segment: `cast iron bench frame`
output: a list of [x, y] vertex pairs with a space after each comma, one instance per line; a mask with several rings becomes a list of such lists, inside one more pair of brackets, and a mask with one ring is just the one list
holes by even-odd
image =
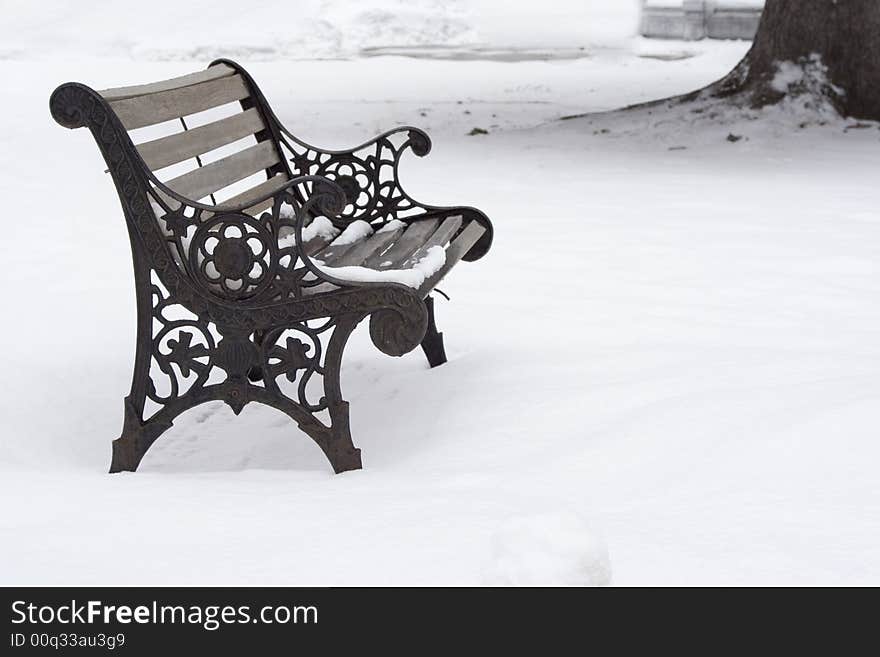
[[[350, 150], [326, 150], [304, 143], [283, 126], [248, 73], [237, 63], [221, 58], [204, 71], [156, 83], [97, 92], [80, 83], [63, 83], [51, 95], [50, 110], [56, 122], [69, 129], [87, 127], [95, 138], [116, 187], [127, 224], [133, 258], [137, 315], [137, 337], [131, 390], [124, 401], [123, 431], [114, 442], [110, 472], [134, 471], [149, 448], [183, 412], [208, 401], [222, 400], [237, 414], [251, 401], [266, 404], [286, 413], [320, 446], [336, 473], [361, 468], [361, 457], [350, 436], [348, 403], [343, 400], [339, 379], [343, 349], [353, 329], [369, 315], [371, 341], [386, 355], [401, 356], [421, 344], [432, 368], [446, 361], [441, 334], [435, 328], [432, 289], [459, 260], [474, 261], [490, 250], [493, 232], [487, 216], [473, 207], [436, 207], [415, 201], [399, 185], [398, 164], [407, 148], [421, 158], [431, 150], [430, 138], [420, 129], [402, 126]], [[315, 246], [303, 240], [303, 230], [318, 217], [326, 217], [340, 230], [360, 219], [377, 229], [399, 220], [396, 235], [413, 258], [430, 244], [412, 242], [455, 214], [444, 265], [417, 289], [398, 283], [345, 281], [313, 261]], [[169, 141], [135, 146], [127, 130], [186, 116], [232, 98], [247, 117], [219, 122], [174, 142], [179, 155], [195, 155], [201, 171], [177, 186], [161, 182], [153, 171], [168, 160]], [[191, 144], [228, 141], [235, 134], [221, 134], [235, 121], [238, 131], [252, 129], [257, 143], [243, 158], [264, 169], [267, 180], [242, 194], [216, 205], [198, 201], [220, 169], [232, 167], [232, 163], [203, 165]], [[316, 399], [308, 387], [323, 378], [322, 394]], [[281, 376], [297, 386], [294, 393], [278, 385]], [[296, 237], [285, 247], [278, 240], [282, 232]], [[170, 308], [189, 311], [169, 318]], [[196, 199], [180, 191], [189, 185]], [[147, 402], [159, 410], [145, 413]], [[155, 384], [158, 377], [164, 384], [162, 393]], [[214, 374], [226, 379], [212, 383]]]

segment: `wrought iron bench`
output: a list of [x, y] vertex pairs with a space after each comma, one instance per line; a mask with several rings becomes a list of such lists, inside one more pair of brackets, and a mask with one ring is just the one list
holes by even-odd
[[[156, 83], [97, 92], [79, 83], [62, 84], [51, 96], [50, 107], [54, 119], [65, 128], [90, 128], [118, 191], [132, 248], [137, 306], [137, 337], [132, 387], [125, 400], [122, 436], [114, 441], [110, 472], [134, 471], [151, 445], [182, 412], [207, 401], [223, 400], [237, 415], [248, 402], [266, 403], [289, 415], [321, 447], [336, 473], [361, 467], [360, 451], [351, 442], [348, 405], [342, 398], [339, 373], [344, 345], [357, 324], [369, 315], [371, 340], [383, 353], [398, 357], [421, 345], [432, 367], [446, 361], [442, 339], [435, 326], [432, 290], [457, 262], [480, 259], [492, 244], [492, 226], [485, 214], [471, 207], [437, 207], [416, 202], [402, 189], [397, 176], [401, 156], [408, 148], [419, 157], [428, 154], [432, 143], [423, 131], [410, 127], [395, 129], [351, 150], [329, 151], [306, 144], [284, 128], [247, 72], [231, 60], [216, 60], [204, 71]], [[146, 127], [164, 134], [143, 141]]]

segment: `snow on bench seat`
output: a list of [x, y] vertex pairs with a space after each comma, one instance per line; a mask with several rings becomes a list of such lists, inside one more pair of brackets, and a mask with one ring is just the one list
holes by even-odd
[[[399, 220], [391, 221], [376, 232], [366, 221], [354, 221], [340, 234], [323, 248], [312, 254], [312, 262], [325, 274], [341, 281], [360, 282], [386, 282], [399, 283], [427, 293], [482, 235], [485, 229], [475, 222], [471, 222], [462, 230], [463, 216], [457, 215], [443, 218], [432, 217], [415, 220], [408, 224]], [[330, 291], [336, 287], [326, 284], [312, 288], [311, 293]]]
[[337, 267], [326, 266], [319, 261], [314, 262], [323, 273], [338, 279], [354, 282], [386, 282], [403, 284], [418, 290], [426, 280], [442, 268], [446, 261], [446, 250], [441, 246], [434, 246], [427, 250], [424, 256], [407, 268], [378, 270], [356, 265]]

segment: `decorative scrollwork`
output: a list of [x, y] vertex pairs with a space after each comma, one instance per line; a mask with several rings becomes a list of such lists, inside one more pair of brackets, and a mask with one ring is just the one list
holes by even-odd
[[209, 365], [198, 359], [210, 356], [210, 350], [205, 344], [193, 344], [194, 333], [181, 330], [177, 339], [171, 338], [166, 341], [170, 352], [164, 357], [167, 362], [177, 365], [183, 377], [188, 378], [192, 371], [201, 372], [209, 369]]
[[94, 101], [90, 98], [89, 89], [83, 85], [69, 83], [56, 89], [50, 99], [50, 111], [54, 119], [62, 126], [70, 129], [74, 129], [86, 126], [91, 119], [95, 105]]
[[151, 372], [146, 396], [156, 404], [164, 405], [177, 399], [194, 387], [203, 386], [207, 381], [214, 363], [215, 341], [209, 324], [195, 316], [178, 304], [157, 283], [151, 285], [152, 307], [151, 317], [155, 326], [151, 343], [150, 355], [161, 375], [164, 392], [158, 392], [156, 378], [160, 374]]
[[372, 313], [369, 326], [371, 339], [374, 345], [385, 354], [392, 356], [402, 356], [418, 346], [424, 337], [427, 328], [428, 320], [427, 311], [422, 303], [409, 305], [403, 308], [387, 308]]
[[316, 401], [309, 397], [309, 385], [315, 376], [324, 378], [326, 373], [325, 362], [328, 350], [322, 342], [322, 335], [331, 336], [336, 326], [336, 320], [331, 318], [314, 325], [305, 323], [268, 332], [263, 338], [262, 353], [262, 363], [265, 385], [269, 390], [290, 396], [292, 392], [285, 392], [280, 384], [284, 382], [295, 385], [295, 395], [299, 404], [311, 412], [319, 412], [326, 409], [328, 405], [327, 397], [322, 394]]
[[[444, 207], [418, 202], [405, 191], [399, 177], [399, 167], [403, 154], [408, 150], [420, 158], [426, 156], [431, 150], [431, 140], [423, 130], [408, 126], [389, 131], [353, 149], [336, 151], [318, 148], [299, 139], [285, 128], [269, 110], [281, 146], [287, 151], [293, 175], [311, 175], [334, 182], [345, 191], [345, 206], [333, 221], [339, 227], [343, 227], [352, 221], [363, 220], [378, 227], [393, 220], [406, 220], [427, 214], [444, 215], [461, 214], [466, 222], [475, 221], [485, 228], [484, 234], [462, 258], [467, 261], [477, 260], [487, 253], [493, 241], [493, 226], [484, 213], [472, 207]], [[306, 194], [320, 190], [321, 183], [306, 187]]]
[[[223, 384], [225, 392], [223, 398], [237, 414], [251, 398], [256, 385], [247, 381], [249, 375], [273, 395], [287, 398], [310, 414], [328, 409], [330, 396], [324, 392], [324, 385], [339, 386], [336, 378], [326, 379], [330, 344], [338, 323], [338, 317], [284, 324], [259, 333], [250, 333], [230, 327], [218, 326], [192, 315], [156, 281], [151, 285], [153, 302], [151, 317], [155, 326], [149, 355], [154, 366], [150, 370], [147, 398], [160, 407], [173, 405], [186, 395], [197, 397], [209, 387]], [[320, 380], [320, 394], [313, 398], [315, 376]]]
[[353, 221], [362, 220], [371, 223], [381, 223], [410, 216], [425, 210], [403, 190], [396, 172], [402, 155], [409, 148], [419, 156], [427, 154], [430, 149], [430, 141], [426, 134], [414, 128], [406, 128], [388, 133], [356, 149], [349, 151], [331, 151], [319, 149], [300, 140], [280, 127], [285, 134], [280, 141], [288, 149], [290, 161], [296, 174], [315, 176], [333, 181], [344, 189], [346, 205], [333, 222], [342, 227]]
[[299, 339], [287, 336], [284, 346], [277, 345], [273, 346], [269, 353], [269, 357], [278, 361], [278, 369], [283, 372], [288, 381], [293, 382], [296, 380], [298, 372], [307, 368], [312, 364], [312, 359], [307, 356], [309, 347]]

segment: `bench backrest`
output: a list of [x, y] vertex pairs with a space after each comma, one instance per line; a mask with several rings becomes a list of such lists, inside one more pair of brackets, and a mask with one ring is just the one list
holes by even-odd
[[[289, 178], [289, 170], [266, 123], [266, 117], [252, 82], [227, 63], [217, 63], [202, 71], [150, 84], [109, 89], [98, 92], [114, 111], [131, 138], [144, 161], [157, 178], [174, 191], [190, 199], [208, 204], [237, 205], [279, 189]], [[254, 215], [272, 205], [270, 199], [248, 209]]]

